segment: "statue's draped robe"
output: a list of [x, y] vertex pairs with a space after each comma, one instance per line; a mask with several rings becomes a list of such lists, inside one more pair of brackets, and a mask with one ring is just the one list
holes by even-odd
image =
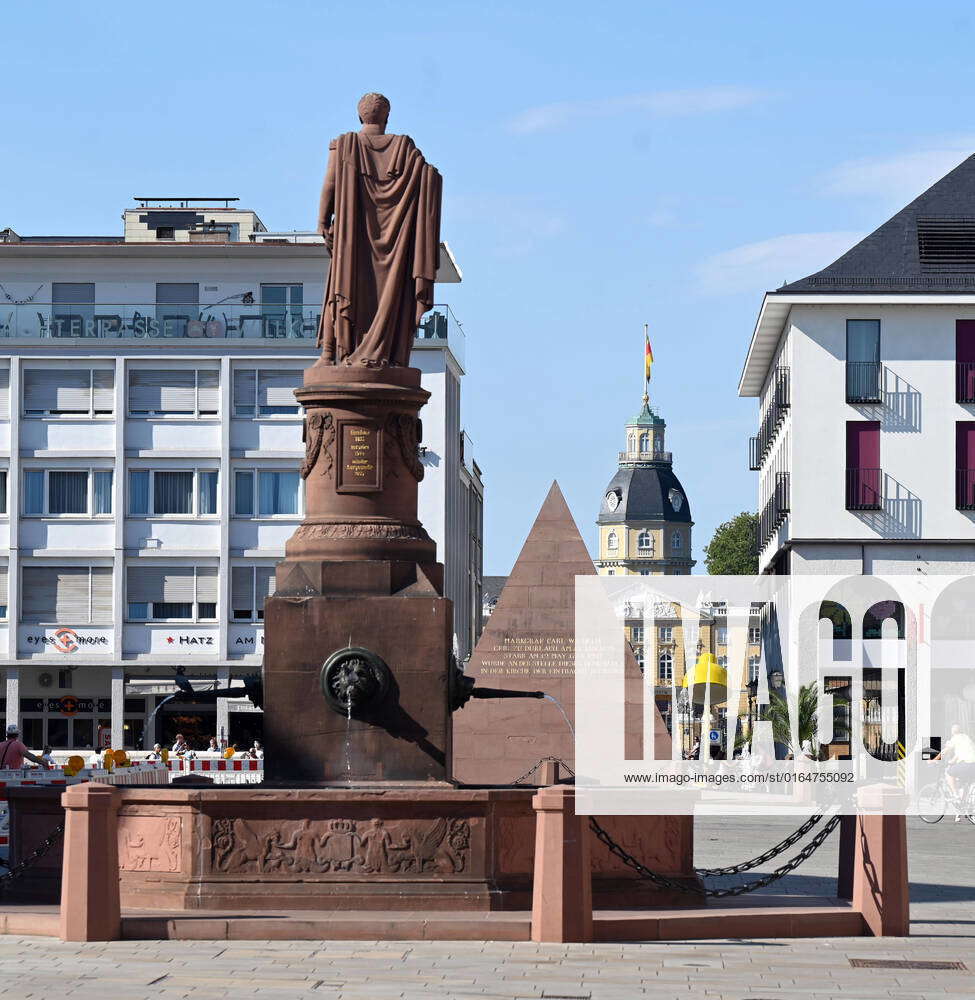
[[353, 132], [339, 136], [330, 155], [334, 158], [334, 213], [332, 254], [318, 339], [326, 362], [373, 366], [406, 366], [420, 317], [433, 306], [433, 286], [438, 264], [442, 180], [438, 171], [425, 160], [410, 138], [404, 135], [371, 135]]

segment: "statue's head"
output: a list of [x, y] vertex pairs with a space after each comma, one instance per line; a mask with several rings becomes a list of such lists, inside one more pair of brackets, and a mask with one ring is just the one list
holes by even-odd
[[358, 101], [357, 110], [360, 122], [365, 125], [379, 125], [385, 128], [390, 111], [390, 103], [386, 97], [378, 93], [367, 93]]

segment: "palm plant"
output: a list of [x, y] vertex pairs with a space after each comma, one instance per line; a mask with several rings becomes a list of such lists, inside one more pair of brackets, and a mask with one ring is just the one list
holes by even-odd
[[[770, 692], [770, 700], [767, 713], [767, 719], [772, 725], [773, 740], [778, 744], [786, 746], [795, 758], [801, 752], [801, 748], [805, 745], [812, 747], [816, 757], [820, 757], [820, 746], [818, 742], [818, 684], [814, 682], [800, 687], [797, 699], [795, 737], [794, 741], [789, 707], [785, 697], [776, 691]], [[834, 718], [833, 734], [834, 738], [846, 736], [846, 724]], [[833, 707], [840, 707], [846, 704], [845, 700], [833, 697]]]

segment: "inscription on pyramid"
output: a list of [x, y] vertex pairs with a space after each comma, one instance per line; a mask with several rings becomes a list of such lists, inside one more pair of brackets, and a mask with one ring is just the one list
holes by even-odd
[[[574, 725], [574, 673], [575, 577], [595, 575], [595, 568], [558, 484], [554, 481], [466, 669], [478, 686], [518, 690], [541, 690], [557, 699]], [[557, 756], [574, 768], [574, 739], [557, 705], [548, 700], [508, 699], [504, 700], [473, 700], [453, 715], [453, 772], [458, 780], [472, 784], [513, 782], [545, 756]], [[627, 647], [627, 757], [642, 757], [642, 683], [638, 666]], [[657, 733], [664, 725], [657, 719]]]

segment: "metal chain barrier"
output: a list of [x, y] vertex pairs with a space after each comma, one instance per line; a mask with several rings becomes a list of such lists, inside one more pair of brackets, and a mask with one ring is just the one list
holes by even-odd
[[626, 865], [634, 870], [644, 878], [661, 888], [698, 895], [702, 894], [702, 889], [698, 886], [676, 881], [651, 870], [638, 861], [614, 840], [602, 826], [598, 823], [594, 817], [590, 817], [590, 828], [598, 839], [616, 856]]
[[702, 878], [717, 877], [742, 873], [753, 869], [770, 860], [799, 841], [807, 833], [823, 819], [822, 815], [816, 815], [811, 817], [789, 836], [760, 855], [748, 861], [738, 864], [721, 868], [695, 868], [696, 873]]
[[56, 843], [62, 838], [64, 831], [64, 824], [62, 823], [51, 832], [46, 839], [39, 844], [30, 854], [17, 864], [9, 868], [0, 878], [0, 893], [15, 880], [21, 876], [28, 870], [42, 857], [47, 854]]
[[558, 757], [554, 756], [547, 756], [538, 760], [535, 765], [518, 778], [511, 782], [512, 786], [521, 784], [534, 774], [546, 763], [558, 763], [567, 773], [568, 777], [574, 777], [574, 772], [565, 761]]
[[590, 826], [594, 834], [622, 863], [659, 887], [714, 898], [726, 898], [741, 895], [766, 887], [793, 871], [812, 856], [838, 825], [841, 817], [835, 814], [816, 835], [796, 856], [767, 875], [751, 882], [736, 886], [709, 889], [681, 883], [653, 871], [642, 864], [612, 838], [594, 817], [590, 817]]
[[[766, 887], [793, 871], [814, 854], [839, 823], [840, 817], [835, 814], [807, 845], [794, 857], [765, 876], [743, 885], [718, 888], [706, 888], [669, 878], [646, 867], [615, 841], [594, 817], [590, 817], [590, 827], [595, 835], [621, 862], [658, 887], [680, 892], [716, 898], [725, 898], [741, 895]], [[823, 814], [818, 814], [811, 817], [788, 836], [761, 854], [745, 862], [719, 868], [696, 868], [695, 873], [701, 878], [710, 878], [741, 874], [758, 867], [776, 857], [797, 843], [824, 819]], [[546, 762], [557, 762], [572, 778], [575, 774], [563, 759], [553, 756], [547, 756], [538, 760], [535, 765], [514, 781], [513, 785], [521, 784], [534, 775]]]

